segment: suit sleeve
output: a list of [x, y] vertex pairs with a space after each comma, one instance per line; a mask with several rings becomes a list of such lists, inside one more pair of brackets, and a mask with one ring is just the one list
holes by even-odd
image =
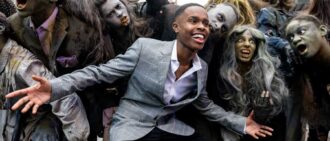
[[[199, 110], [202, 115], [206, 116], [206, 118], [210, 121], [216, 122], [231, 130], [240, 134], [245, 134], [244, 129], [245, 131], [246, 118], [242, 116], [234, 114], [235, 113], [225, 111], [223, 108], [217, 105], [211, 100], [210, 100], [208, 96], [205, 88], [206, 84], [207, 73], [205, 73], [205, 76], [203, 76], [203, 80], [198, 80], [202, 82], [202, 86], [201, 90], [200, 95], [198, 98], [193, 104], [196, 109]], [[207, 71], [207, 70], [203, 70], [203, 72], [208, 72]]]
[[[73, 141], [87, 140], [90, 131], [88, 122], [86, 114], [80, 98], [74, 93], [65, 98], [49, 103], [52, 107], [52, 113], [61, 121], [62, 125], [62, 129], [65, 135], [68, 140]], [[28, 60], [23, 61], [20, 67], [18, 78], [23, 81], [29, 86], [34, 85], [32, 84], [37, 83], [31, 79], [32, 75], [37, 75], [45, 77], [48, 79], [54, 78], [51, 72], [47, 70], [47, 68], [43, 65], [41, 61], [33, 58], [29, 58]]]
[[96, 84], [100, 84], [102, 82], [108, 83], [112, 83], [116, 80], [123, 77], [130, 75], [134, 70], [139, 59], [140, 53], [142, 49], [141, 43], [141, 39], [139, 39], [130, 47], [129, 47], [125, 54], [119, 55], [113, 59], [104, 64], [98, 65], [100, 66], [91, 65], [79, 70], [77, 70], [69, 74], [64, 75], [58, 78], [54, 79], [50, 81], [52, 89], [52, 96], [50, 101], [53, 101], [70, 94], [76, 91], [82, 91], [87, 87], [92, 86]]

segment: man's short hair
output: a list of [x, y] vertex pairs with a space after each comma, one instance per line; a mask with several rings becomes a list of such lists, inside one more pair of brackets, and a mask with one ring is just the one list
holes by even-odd
[[174, 22], [177, 18], [177, 17], [181, 15], [184, 11], [184, 10], [188, 8], [188, 7], [197, 6], [204, 8], [202, 5], [195, 3], [188, 3], [186, 4], [185, 4], [179, 7], [176, 11], [174, 17]]

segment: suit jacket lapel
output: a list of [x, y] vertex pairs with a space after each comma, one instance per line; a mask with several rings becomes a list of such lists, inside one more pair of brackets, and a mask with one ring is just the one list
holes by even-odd
[[34, 50], [38, 50], [42, 51], [41, 45], [39, 39], [37, 35], [30, 26], [31, 17], [28, 17], [24, 19], [24, 25], [25, 27], [23, 29], [22, 35], [21, 37], [25, 38], [23, 39], [25, 44], [27, 44], [28, 47]]
[[67, 34], [67, 31], [66, 31], [69, 27], [68, 18], [64, 10], [60, 9], [59, 8], [59, 12], [56, 18], [54, 29], [52, 36], [52, 41], [50, 51], [50, 57], [54, 60], [56, 59], [56, 55], [63, 41]]
[[160, 57], [159, 65], [155, 64], [160, 67], [158, 67], [158, 72], [160, 72], [159, 76], [160, 82], [161, 87], [160, 92], [159, 92], [163, 100], [164, 90], [165, 83], [170, 66], [172, 50], [173, 50], [174, 42], [175, 41], [170, 42], [166, 42], [166, 44], [160, 49], [162, 49], [160, 53]]
[[42, 49], [41, 44], [37, 35], [30, 26], [31, 17], [28, 17], [23, 20], [23, 24], [24, 28], [22, 28], [22, 31], [19, 36], [23, 38], [22, 39], [23, 44], [25, 44], [23, 47], [27, 48], [41, 60], [47, 66], [49, 66], [48, 62], [49, 64], [48, 58], [45, 54]]

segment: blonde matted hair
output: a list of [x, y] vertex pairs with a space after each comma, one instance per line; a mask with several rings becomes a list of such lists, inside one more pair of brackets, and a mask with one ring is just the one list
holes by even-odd
[[225, 2], [233, 4], [239, 11], [239, 20], [237, 24], [240, 25], [251, 24], [255, 25], [256, 21], [256, 17], [254, 12], [250, 4], [247, 0], [209, 0], [205, 7], [208, 7], [209, 5], [216, 4], [224, 3]]

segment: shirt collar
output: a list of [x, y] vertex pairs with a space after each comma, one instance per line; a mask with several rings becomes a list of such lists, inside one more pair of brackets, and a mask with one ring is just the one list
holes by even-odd
[[[202, 68], [199, 56], [198, 57], [197, 53], [193, 59], [192, 66], [193, 64], [192, 69], [196, 71], [197, 71], [201, 69]], [[179, 64], [179, 62], [177, 56], [177, 40], [175, 40], [174, 43], [173, 50], [172, 48], [171, 61], [177, 62], [176, 63], [178, 66]], [[174, 70], [173, 70], [174, 72], [177, 68]]]
[[[54, 31], [53, 30], [53, 28], [55, 24], [56, 16], [58, 12], [58, 8], [56, 7], [53, 11], [52, 13], [45, 22], [42, 23], [37, 29], [41, 28], [50, 32]], [[32, 29], [36, 29], [33, 23], [31, 17], [30, 19], [30, 26]]]

